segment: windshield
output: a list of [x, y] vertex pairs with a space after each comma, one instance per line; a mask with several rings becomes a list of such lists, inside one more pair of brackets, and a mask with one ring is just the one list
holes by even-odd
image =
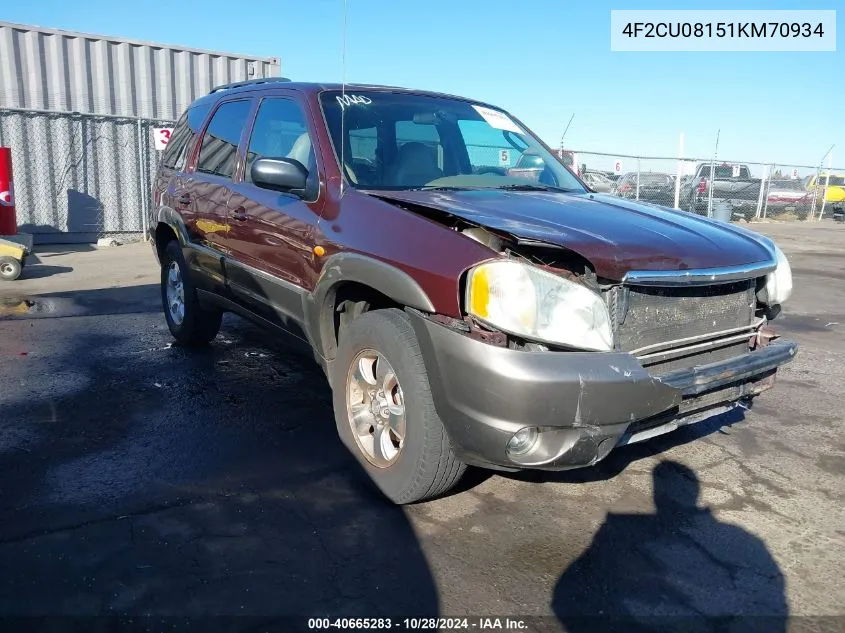
[[837, 176], [831, 175], [828, 182], [827, 176], [821, 176], [818, 180], [817, 184], [823, 187], [826, 185], [831, 186], [845, 186], [845, 177], [841, 176]]
[[486, 188], [506, 188], [517, 190], [547, 189], [586, 192], [585, 188], [554, 154], [545, 149], [533, 135], [500, 110], [451, 98], [365, 90], [350, 90], [343, 94], [339, 91], [321, 92], [320, 100], [338, 161], [343, 160], [345, 176], [352, 186], [363, 189], [394, 190], [429, 188], [467, 189]]

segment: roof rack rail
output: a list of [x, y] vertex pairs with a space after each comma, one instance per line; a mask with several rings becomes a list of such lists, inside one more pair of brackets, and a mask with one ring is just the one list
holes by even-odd
[[261, 78], [236, 82], [215, 87], [208, 93], [211, 94], [220, 91], [244, 86], [271, 83], [276, 83], [283, 82], [287, 83], [291, 82], [291, 79], [283, 77], [267, 77], [265, 78]]

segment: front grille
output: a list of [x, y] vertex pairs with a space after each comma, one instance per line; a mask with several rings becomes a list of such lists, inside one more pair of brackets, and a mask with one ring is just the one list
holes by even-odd
[[[754, 279], [734, 283], [709, 286], [674, 287], [657, 287], [639, 286], [615, 287], [607, 293], [606, 298], [612, 321], [616, 349], [629, 352], [654, 345], [750, 326], [753, 321], [756, 304]], [[714, 362], [739, 355], [748, 351], [747, 339], [739, 341], [735, 332], [733, 339], [706, 349], [681, 351], [687, 343], [677, 343], [678, 353], [665, 357], [641, 358], [641, 362], [653, 372], [658, 374], [677, 369]], [[648, 355], [647, 351], [637, 356]]]

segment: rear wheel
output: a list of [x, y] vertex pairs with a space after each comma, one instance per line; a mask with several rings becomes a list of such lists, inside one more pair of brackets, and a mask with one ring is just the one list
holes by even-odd
[[332, 366], [332, 379], [334, 412], [340, 437], [384, 495], [396, 504], [406, 504], [440, 495], [454, 487], [467, 467], [456, 458], [443, 425], [435, 410], [421, 351], [408, 318], [400, 309], [369, 311], [341, 328], [337, 356]]
[[0, 279], [6, 281], [14, 281], [20, 276], [22, 268], [21, 262], [13, 257], [8, 256], [0, 257]]
[[174, 240], [167, 244], [161, 270], [161, 292], [163, 309], [168, 326], [174, 338], [181, 344], [187, 346], [201, 346], [207, 344], [216, 337], [221, 326], [222, 312], [203, 309], [200, 305], [179, 243]]

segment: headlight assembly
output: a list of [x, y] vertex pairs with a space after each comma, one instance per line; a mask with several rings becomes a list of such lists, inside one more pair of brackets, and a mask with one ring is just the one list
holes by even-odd
[[768, 305], [775, 305], [784, 303], [791, 295], [793, 286], [791, 269], [788, 261], [785, 255], [780, 248], [775, 245], [774, 248], [776, 257], [777, 265], [776, 269], [767, 275], [765, 287]]
[[470, 271], [467, 279], [466, 304], [468, 313], [481, 321], [510, 334], [528, 339], [587, 350], [608, 351], [614, 346], [609, 316], [606, 306], [598, 294], [583, 286], [525, 263], [503, 260], [482, 264]]

